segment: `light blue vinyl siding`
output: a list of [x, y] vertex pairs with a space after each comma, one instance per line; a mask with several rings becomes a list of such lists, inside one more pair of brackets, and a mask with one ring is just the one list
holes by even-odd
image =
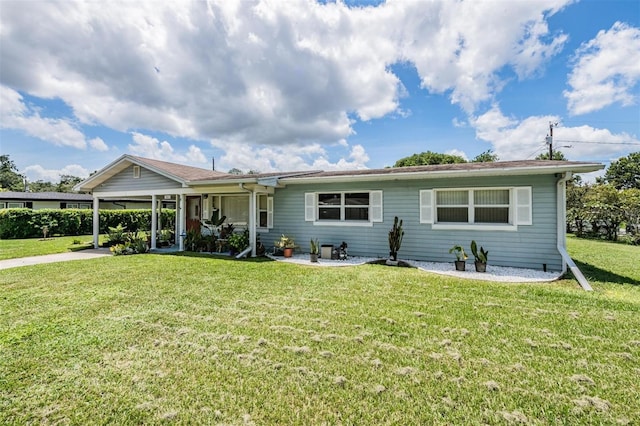
[[136, 190], [150, 190], [174, 188], [180, 188], [181, 184], [173, 180], [141, 167], [140, 178], [133, 178], [133, 166], [129, 166], [124, 170], [109, 179], [94, 190], [101, 192], [133, 191]]
[[[553, 176], [540, 176], [440, 179], [418, 180], [395, 182], [381, 182], [289, 185], [285, 188], [277, 189], [274, 198], [274, 227], [269, 234], [263, 235], [262, 241], [267, 246], [272, 245], [277, 236], [284, 233], [293, 236], [301, 251], [308, 252], [310, 238], [318, 238], [321, 244], [339, 245], [343, 241], [348, 242], [349, 254], [385, 258], [389, 255], [388, 236], [395, 215], [403, 220], [405, 234], [399, 255], [401, 259], [446, 262], [453, 262], [454, 258], [448, 251], [453, 244], [460, 244], [466, 248], [470, 256], [470, 242], [474, 239], [489, 252], [489, 264], [540, 269], [546, 264], [549, 270], [562, 270], [562, 261], [556, 247], [556, 182]], [[519, 225], [517, 231], [451, 230], [434, 230], [430, 224], [421, 224], [419, 214], [419, 191], [424, 189], [445, 188], [506, 187], [513, 186], [532, 186], [533, 225]], [[314, 226], [312, 222], [305, 222], [304, 194], [310, 192], [355, 191], [368, 191], [383, 190], [383, 222], [374, 224], [370, 227], [342, 226]], [[473, 262], [472, 256], [467, 262]]]

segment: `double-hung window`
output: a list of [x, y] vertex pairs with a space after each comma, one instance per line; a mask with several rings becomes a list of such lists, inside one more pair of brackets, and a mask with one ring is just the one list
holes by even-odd
[[312, 221], [317, 225], [370, 225], [374, 222], [382, 222], [382, 191], [367, 191], [339, 192], [331, 192], [309, 193], [305, 194], [305, 221]]
[[263, 229], [269, 229], [273, 227], [273, 197], [269, 196], [266, 194], [257, 194], [257, 207], [256, 212], [257, 216], [256, 219], [257, 227]]
[[532, 225], [532, 218], [531, 187], [498, 187], [500, 188], [437, 189], [420, 191], [420, 223], [432, 223], [435, 229], [461, 229], [474, 228], [481, 229], [514, 230], [520, 225]]

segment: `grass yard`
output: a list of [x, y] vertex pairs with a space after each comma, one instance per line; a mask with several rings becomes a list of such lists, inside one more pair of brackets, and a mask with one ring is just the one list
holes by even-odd
[[0, 239], [0, 260], [42, 255], [68, 252], [68, 251], [92, 245], [92, 235], [83, 235], [81, 236], [75, 236], [53, 237], [45, 239]]
[[570, 279], [548, 284], [500, 284], [463, 280], [424, 273], [417, 270], [370, 265], [331, 269], [261, 261], [233, 261], [181, 255], [136, 255], [0, 270], [0, 424], [50, 423], [81, 424], [383, 424], [633, 424], [640, 415], [640, 248], [571, 238], [568, 246], [596, 290], [588, 294]]

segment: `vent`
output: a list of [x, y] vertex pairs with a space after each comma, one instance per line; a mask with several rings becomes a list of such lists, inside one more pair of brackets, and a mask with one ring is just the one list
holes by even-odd
[[140, 178], [140, 172], [141, 174], [140, 167], [141, 166], [135, 165], [134, 165], [133, 168], [133, 178], [135, 179]]

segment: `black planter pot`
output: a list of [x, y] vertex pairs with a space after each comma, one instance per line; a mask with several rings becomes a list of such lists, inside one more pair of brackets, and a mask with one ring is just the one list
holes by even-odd
[[393, 261], [397, 261], [397, 252], [389, 252], [389, 259]]
[[314, 263], [317, 262], [318, 262], [318, 254], [312, 254], [314, 253], [310, 254], [310, 261]]
[[486, 262], [481, 262], [477, 261], [476, 260], [475, 265], [476, 272], [486, 272]]
[[465, 271], [466, 266], [466, 262], [463, 260], [456, 260], [455, 262], [454, 260], [456, 272], [457, 271]]

